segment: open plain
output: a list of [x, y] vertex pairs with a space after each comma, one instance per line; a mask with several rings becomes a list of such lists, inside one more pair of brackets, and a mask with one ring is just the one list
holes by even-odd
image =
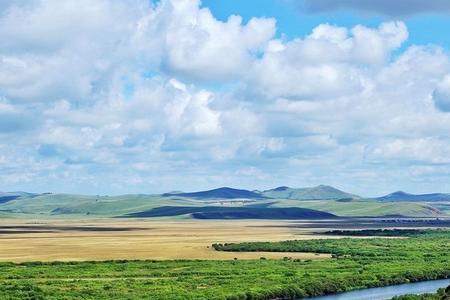
[[[31, 261], [63, 261], [141, 259], [153, 259], [157, 260], [176, 259], [251, 259], [263, 257], [270, 258], [283, 258], [286, 253], [230, 253], [214, 251], [210, 246], [215, 242], [268, 241], [278, 241], [292, 239], [311, 238], [308, 234], [308, 230], [297, 228], [289, 227], [289, 222], [279, 221], [243, 221], [153, 220], [138, 221], [125, 219], [75, 220], [43, 220], [33, 221], [16, 219], [12, 220], [0, 220], [0, 261], [12, 261], [16, 262]], [[322, 254], [294, 253], [289, 257], [305, 259], [317, 259], [330, 257]]]
[[[385, 228], [394, 227], [439, 227], [440, 223], [409, 221], [402, 224], [374, 219], [347, 219], [328, 221], [323, 220], [297, 221], [253, 220], [213, 220], [127, 219], [38, 219], [0, 219], [0, 261], [12, 261], [16, 262], [35, 261], [129, 260], [147, 259], [154, 260], [209, 259], [257, 259], [261, 257], [272, 258], [284, 258], [286, 253], [243, 252], [239, 253], [221, 252], [214, 251], [210, 246], [214, 243], [230, 243], [260, 241], [280, 241], [285, 240], [331, 238], [320, 234], [322, 230], [337, 229]], [[328, 258], [329, 254], [293, 253], [288, 257], [304, 259], [319, 259]]]

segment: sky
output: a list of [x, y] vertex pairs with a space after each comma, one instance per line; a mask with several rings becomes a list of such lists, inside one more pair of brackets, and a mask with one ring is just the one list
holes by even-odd
[[87, 194], [159, 193], [175, 190], [193, 191], [225, 186], [252, 189], [267, 189], [279, 186], [303, 187], [325, 184], [365, 196], [377, 196], [400, 190], [413, 193], [450, 192], [450, 2], [446, 0], [267, 0], [251, 1], [229, 0], [123, 0], [3, 0], [0, 4], [0, 191], [57, 192]]

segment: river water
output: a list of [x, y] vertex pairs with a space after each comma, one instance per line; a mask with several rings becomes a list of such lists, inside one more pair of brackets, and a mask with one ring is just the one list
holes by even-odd
[[390, 299], [395, 296], [398, 296], [408, 294], [417, 294], [432, 293], [436, 292], [439, 288], [443, 288], [450, 285], [450, 279], [445, 279], [443, 280], [436, 280], [413, 283], [382, 287], [359, 290], [326, 296], [307, 298], [305, 300], [371, 300], [383, 300]]

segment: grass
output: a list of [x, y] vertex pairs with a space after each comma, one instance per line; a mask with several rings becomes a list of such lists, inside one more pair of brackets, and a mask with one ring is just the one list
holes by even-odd
[[267, 251], [315, 251], [335, 254], [335, 259], [325, 260], [307, 260], [289, 259], [290, 253], [286, 253], [286, 258], [279, 260], [261, 259], [257, 260], [209, 261], [123, 261], [60, 263], [26, 263], [20, 264], [0, 263], [0, 299], [265, 299], [312, 296], [362, 288], [388, 285], [415, 281], [450, 277], [450, 254], [448, 250], [450, 239], [450, 231], [440, 231], [399, 239], [374, 238], [368, 239], [309, 240], [291, 242], [234, 244], [223, 250], [237, 250], [236, 246], [246, 250], [263, 249]]
[[445, 213], [449, 214], [450, 212], [450, 203], [446, 202], [448, 203], [430, 203], [431, 206], [431, 204], [435, 207]]
[[22, 198], [0, 205], [0, 209], [9, 210], [20, 213], [54, 215], [85, 215], [110, 216], [116, 216], [150, 209], [169, 204], [175, 206], [198, 206], [202, 204], [198, 201], [186, 199], [176, 199], [164, 197], [147, 195], [100, 196], [91, 196], [58, 194], [46, 194], [31, 198]]
[[426, 216], [430, 217], [442, 215], [438, 210], [428, 205], [419, 203], [385, 203], [372, 200], [353, 200], [349, 202], [344, 202], [337, 200], [322, 200], [306, 201], [284, 200], [275, 203], [273, 207], [287, 207], [296, 206], [324, 211], [341, 216], [353, 217], [356, 216], [378, 216], [393, 215], [416, 216]]
[[14, 216], [10, 213], [8, 213], [0, 212], [0, 219], [3, 218], [11, 218]]
[[[144, 212], [152, 209], [166, 206], [175, 207], [208, 207], [212, 206], [244, 208], [252, 210], [261, 209], [264, 205], [269, 208], [292, 208], [313, 209], [341, 216], [376, 216], [395, 215], [431, 217], [442, 216], [443, 214], [435, 208], [425, 203], [409, 203], [405, 202], [399, 203], [380, 202], [373, 200], [350, 200], [346, 201], [340, 200], [289, 200], [285, 199], [249, 200], [219, 200], [207, 199], [201, 201], [189, 198], [163, 197], [154, 195], [94, 196], [72, 195], [62, 194], [46, 194], [31, 198], [19, 198], [0, 205], [0, 211], [8, 210], [12, 211], [11, 215], [22, 214], [68, 217], [76, 216], [89, 218], [91, 216], [111, 217]], [[444, 204], [438, 204], [439, 208], [448, 209]], [[1, 218], [9, 214], [3, 212]]]

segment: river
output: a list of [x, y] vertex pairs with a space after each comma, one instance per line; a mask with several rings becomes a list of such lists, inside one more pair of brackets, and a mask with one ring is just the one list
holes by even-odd
[[398, 285], [375, 288], [372, 288], [359, 290], [326, 296], [315, 297], [309, 298], [305, 298], [305, 300], [383, 300], [390, 299], [395, 296], [398, 296], [408, 294], [417, 294], [432, 293], [436, 292], [439, 288], [443, 288], [450, 285], [450, 279], [445, 279], [443, 280], [434, 280], [414, 283], [410, 283]]

